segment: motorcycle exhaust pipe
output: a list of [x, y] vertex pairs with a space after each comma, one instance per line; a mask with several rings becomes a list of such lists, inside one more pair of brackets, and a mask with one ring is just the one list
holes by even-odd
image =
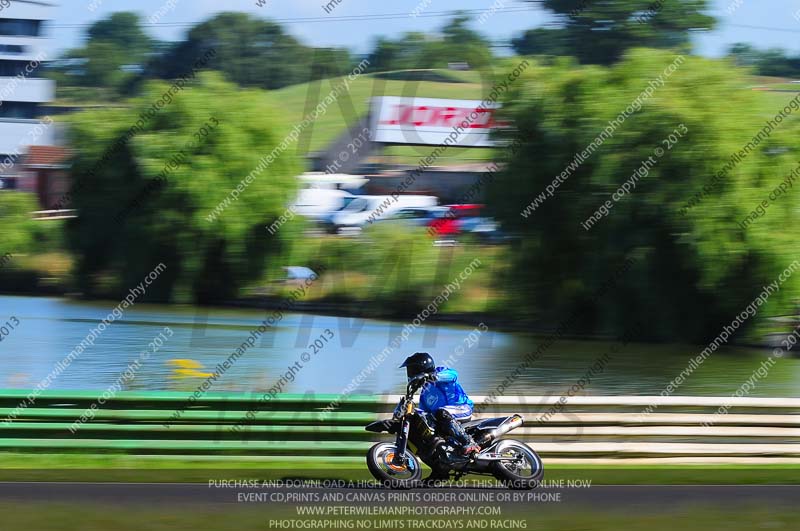
[[496, 428], [491, 432], [494, 438], [498, 438], [506, 433], [515, 429], [523, 425], [523, 419], [520, 415], [516, 415], [516, 414]]
[[492, 430], [485, 433], [481, 438], [480, 444], [484, 444], [489, 441], [498, 439], [506, 433], [523, 425], [523, 418], [519, 415], [516, 414]]

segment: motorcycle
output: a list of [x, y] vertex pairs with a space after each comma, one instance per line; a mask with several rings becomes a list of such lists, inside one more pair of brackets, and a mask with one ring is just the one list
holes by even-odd
[[518, 413], [511, 416], [468, 421], [461, 424], [481, 448], [477, 454], [465, 456], [459, 452], [460, 447], [456, 442], [436, 436], [430, 421], [425, 414], [417, 410], [413, 395], [427, 382], [434, 381], [433, 375], [426, 374], [417, 377], [408, 382], [405, 394], [400, 400], [391, 419], [372, 422], [365, 427], [367, 431], [378, 433], [384, 432], [397, 436], [394, 442], [380, 442], [370, 448], [366, 457], [367, 466], [373, 477], [388, 487], [401, 489], [414, 487], [420, 482], [422, 475], [420, 460], [429, 466], [433, 472], [429, 479], [459, 479], [466, 474], [492, 475], [511, 489], [530, 489], [536, 487], [542, 480], [544, 473], [543, 463], [538, 454], [526, 444], [517, 440], [499, 438], [523, 424], [523, 419]]

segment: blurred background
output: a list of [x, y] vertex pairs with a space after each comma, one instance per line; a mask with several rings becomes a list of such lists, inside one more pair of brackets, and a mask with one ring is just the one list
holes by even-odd
[[[248, 4], [224, 13], [207, 3], [147, 2], [132, 12], [97, 0], [84, 6], [11, 1], [0, 13], [1, 121], [0, 223], [2, 315], [22, 322], [4, 338], [0, 387], [30, 388], [85, 335], [86, 323], [103, 317], [159, 263], [166, 267], [123, 320], [56, 381], [52, 388], [103, 388], [126, 362], [126, 354], [162, 324], [181, 328], [162, 362], [150, 363], [130, 388], [161, 389], [190, 384], [170, 379], [172, 358], [210, 366], [308, 277], [314, 279], [292, 305], [300, 314], [281, 322], [221, 387], [242, 390], [259, 389], [274, 369], [297, 357], [313, 328], [350, 326], [352, 338], [336, 342], [343, 374], [328, 379], [310, 370], [291, 389], [332, 391], [392, 340], [394, 328], [418, 315], [476, 257], [481, 264], [440, 307], [413, 346], [449, 356], [464, 333], [483, 322], [490, 328], [475, 351], [498, 361], [488, 372], [480, 356], [464, 356], [462, 369], [478, 390], [489, 390], [548, 332], [570, 339], [545, 354], [546, 364], [513, 384], [512, 392], [556, 391], [590, 363], [599, 341], [617, 338], [638, 320], [637, 343], [624, 349], [628, 359], [586, 391], [598, 394], [656, 394], [688, 357], [716, 336], [795, 260], [795, 193], [800, 55], [790, 33], [800, 31], [789, 1], [770, 14], [747, 2], [668, 1], [467, 3], [455, 11], [430, 1], [377, 11], [358, 1], [268, 8]], [[687, 387], [698, 394], [733, 391], [795, 327], [800, 276], [789, 276], [724, 344], [728, 355], [715, 357]], [[798, 363], [785, 359], [754, 394], [797, 396]], [[363, 390], [387, 390], [396, 384], [370, 377]]]
[[[118, 482], [117, 470], [166, 469], [161, 481], [206, 481], [210, 470], [274, 466], [273, 474], [364, 475], [363, 450], [370, 441], [361, 424], [387, 412], [382, 396], [404, 389], [403, 358], [421, 350], [457, 370], [470, 395], [504, 395], [503, 408], [520, 407], [528, 424], [521, 435], [543, 454], [549, 477], [591, 477], [607, 483], [797, 483], [800, 370], [800, 258], [794, 233], [800, 221], [800, 3], [793, 0], [515, 0], [403, 0], [385, 4], [365, 0], [237, 1], [0, 0], [0, 419], [4, 477], [21, 480], [20, 470], [67, 469], [66, 480], [82, 478], [75, 470], [102, 469]], [[604, 491], [582, 498], [590, 507], [631, 498], [641, 511], [611, 515], [585, 511], [547, 521], [552, 530], [651, 525], [650, 511], [671, 511], [690, 529], [793, 528], [790, 490], [761, 500], [761, 508], [733, 506], [756, 491], [683, 490], [662, 501], [661, 490]], [[11, 527], [61, 529], [80, 521], [73, 506], [0, 505], [16, 515]], [[276, 413], [259, 401], [255, 434], [242, 441], [222, 429], [266, 392], [297, 394]], [[311, 411], [352, 392], [348, 425], [318, 424]], [[174, 529], [170, 507], [138, 528], [133, 514], [114, 529]], [[79, 433], [69, 428], [101, 395], [110, 397]], [[208, 508], [183, 515], [193, 529], [222, 517]], [[545, 423], [530, 421], [560, 397], [570, 404]], [[170, 500], [184, 495], [153, 490], [122, 498]], [[40, 494], [0, 484], [0, 498]], [[101, 489], [54, 493], [93, 501]], [[85, 529], [108, 529], [104, 507]], [[714, 510], [682, 510], [703, 498]], [[190, 407], [184, 401], [195, 390], [203, 397]], [[251, 510], [248, 522], [263, 522], [263, 514]]]

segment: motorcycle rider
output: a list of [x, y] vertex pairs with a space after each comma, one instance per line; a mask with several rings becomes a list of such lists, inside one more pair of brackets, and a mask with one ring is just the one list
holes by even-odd
[[423, 352], [417, 352], [407, 358], [400, 367], [405, 367], [409, 381], [417, 376], [429, 375], [432, 379], [423, 385], [420, 395], [419, 409], [429, 416], [433, 418], [436, 434], [445, 438], [450, 438], [460, 445], [462, 454], [467, 457], [480, 451], [480, 447], [464, 429], [459, 421], [469, 420], [473, 412], [473, 403], [457, 380], [458, 374], [454, 369], [441, 366], [437, 368], [431, 354]]

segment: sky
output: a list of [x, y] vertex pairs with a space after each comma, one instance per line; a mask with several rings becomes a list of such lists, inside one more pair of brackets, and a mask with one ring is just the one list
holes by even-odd
[[[372, 0], [89, 0], [50, 0], [57, 4], [49, 30], [51, 56], [82, 43], [87, 25], [116, 11], [131, 10], [139, 12], [147, 23], [151, 18], [155, 24], [147, 27], [153, 37], [163, 40], [180, 40], [184, 35], [188, 25], [207, 19], [215, 13], [226, 10], [242, 11], [277, 20], [313, 17], [319, 21], [282, 21], [292, 34], [311, 45], [345, 47], [356, 53], [367, 53], [377, 37], [396, 37], [407, 31], [434, 32], [448, 20], [446, 13], [459, 9], [485, 10], [485, 23], [473, 22], [473, 28], [488, 36], [494, 41], [505, 41], [527, 29], [544, 25], [552, 21], [548, 13], [530, 2], [522, 0], [394, 0], [387, 2]], [[760, 48], [777, 47], [800, 53], [800, 0], [712, 0], [712, 12], [720, 21], [718, 29], [695, 37], [695, 50], [704, 56], [721, 56], [733, 42], [748, 42]], [[335, 18], [396, 13], [396, 18], [380, 20], [335, 20]], [[331, 1], [339, 3], [326, 12], [324, 8]], [[763, 28], [780, 28], [786, 32]]]

